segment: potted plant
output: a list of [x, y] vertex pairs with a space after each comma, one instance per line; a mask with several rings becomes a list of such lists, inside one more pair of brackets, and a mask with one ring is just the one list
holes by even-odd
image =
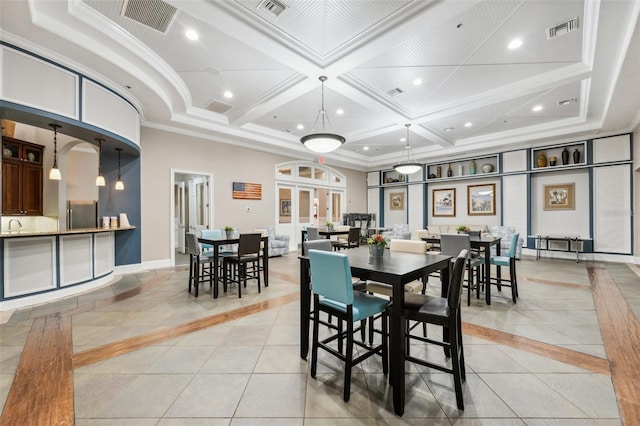
[[225, 225], [224, 230], [226, 234], [226, 238], [228, 239], [232, 239], [233, 235], [234, 228], [230, 226], [226, 226]]
[[456, 226], [457, 233], [462, 234], [467, 233], [467, 234], [471, 231], [470, 228], [465, 225], [461, 225], [457, 227]]
[[333, 231], [334, 225], [332, 222], [326, 222], [325, 226], [326, 226], [328, 231]]
[[379, 234], [376, 234], [371, 236], [371, 237], [367, 239], [369, 246], [370, 255], [374, 257], [378, 257], [383, 256], [384, 252], [387, 242], [383, 235]]

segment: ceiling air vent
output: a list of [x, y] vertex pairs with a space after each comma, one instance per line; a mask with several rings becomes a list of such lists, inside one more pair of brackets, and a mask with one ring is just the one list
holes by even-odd
[[578, 102], [578, 98], [574, 98], [576, 97], [568, 99], [558, 101], [557, 105], [559, 106], [559, 107]]
[[264, 11], [274, 16], [274, 17], [278, 17], [286, 8], [284, 4], [279, 1], [275, 0], [264, 0], [258, 5], [257, 9]]
[[390, 96], [393, 97], [403, 94], [405, 92], [401, 89], [399, 88], [395, 88], [390, 90], [386, 93]]
[[569, 33], [578, 29], [579, 25], [578, 17], [570, 19], [547, 29], [547, 39], [552, 39], [561, 35]]
[[161, 0], [125, 0], [123, 6], [121, 14], [124, 16], [165, 34], [167, 30], [176, 14], [177, 10], [175, 7]]
[[230, 110], [234, 106], [227, 104], [214, 100], [204, 107], [207, 110], [221, 114], [223, 114]]

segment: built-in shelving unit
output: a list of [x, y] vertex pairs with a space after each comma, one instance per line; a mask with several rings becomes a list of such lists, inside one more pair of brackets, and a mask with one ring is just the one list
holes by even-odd
[[[541, 147], [532, 149], [531, 154], [531, 170], [545, 170], [570, 167], [586, 166], [587, 162], [587, 146], [586, 141], [568, 144]], [[544, 156], [545, 162], [539, 161], [540, 157]], [[563, 159], [563, 153], [566, 149], [566, 152], [564, 162]]]
[[[499, 170], [499, 158], [498, 154], [481, 157], [462, 159], [444, 163], [427, 164], [427, 181], [438, 181], [450, 179], [463, 179], [483, 177], [498, 174]], [[451, 170], [451, 176], [448, 176], [448, 170]]]
[[383, 171], [382, 174], [382, 183], [384, 184], [405, 183], [409, 180], [407, 180], [407, 175], [401, 174], [394, 170], [389, 170], [387, 171]]

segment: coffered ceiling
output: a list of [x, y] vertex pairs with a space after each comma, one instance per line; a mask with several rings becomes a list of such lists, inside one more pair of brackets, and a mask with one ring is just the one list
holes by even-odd
[[[343, 135], [348, 141], [336, 151], [325, 155], [327, 163], [363, 170], [384, 167], [398, 161], [404, 149], [405, 123], [412, 123], [409, 141], [420, 161], [480, 150], [507, 149], [536, 141], [632, 130], [640, 120], [640, 31], [637, 27], [640, 1], [550, 0], [262, 0], [45, 0], [11, 1], [2, 1], [2, 40], [74, 68], [118, 91], [141, 110], [143, 125], [305, 159], [318, 158], [299, 143], [300, 137], [320, 128], [316, 120], [320, 107], [321, 91], [318, 76], [326, 75], [325, 104], [330, 122], [325, 130]], [[195, 31], [198, 40], [188, 40], [186, 30]], [[516, 49], [507, 47], [518, 38], [523, 44]]]

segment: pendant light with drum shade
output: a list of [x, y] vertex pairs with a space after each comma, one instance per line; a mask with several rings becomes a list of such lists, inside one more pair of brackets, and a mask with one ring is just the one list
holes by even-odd
[[104, 139], [100, 138], [95, 138], [99, 145], [99, 158], [98, 171], [98, 175], [96, 179], [96, 186], [100, 187], [104, 187], [106, 184], [105, 179], [102, 172], [102, 142], [104, 142]]
[[404, 155], [402, 155], [400, 163], [393, 166], [394, 170], [401, 174], [412, 174], [417, 172], [422, 169], [422, 165], [418, 163], [412, 150], [409, 143], [409, 128], [412, 124], [406, 124], [405, 126], [407, 130], [405, 151], [406, 153], [406, 161], [403, 162]]
[[321, 120], [321, 132], [317, 133], [312, 133], [301, 138], [300, 142], [310, 150], [317, 153], [325, 153], [333, 151], [346, 142], [345, 138], [339, 135], [331, 133], [327, 133], [325, 129], [325, 120], [330, 126], [329, 118], [324, 106], [324, 82], [328, 79], [325, 75], [318, 78], [321, 82], [321, 109], [318, 113], [313, 128], [315, 130], [320, 118]]
[[115, 148], [115, 149], [118, 153], [118, 176], [117, 180], [115, 184], [115, 190], [124, 190], [124, 184], [121, 178], [121, 154], [122, 148]]
[[61, 173], [57, 165], [57, 130], [63, 126], [56, 124], [49, 124], [49, 126], [53, 128], [54, 134], [54, 156], [53, 165], [49, 173], [49, 180], [61, 180]]

